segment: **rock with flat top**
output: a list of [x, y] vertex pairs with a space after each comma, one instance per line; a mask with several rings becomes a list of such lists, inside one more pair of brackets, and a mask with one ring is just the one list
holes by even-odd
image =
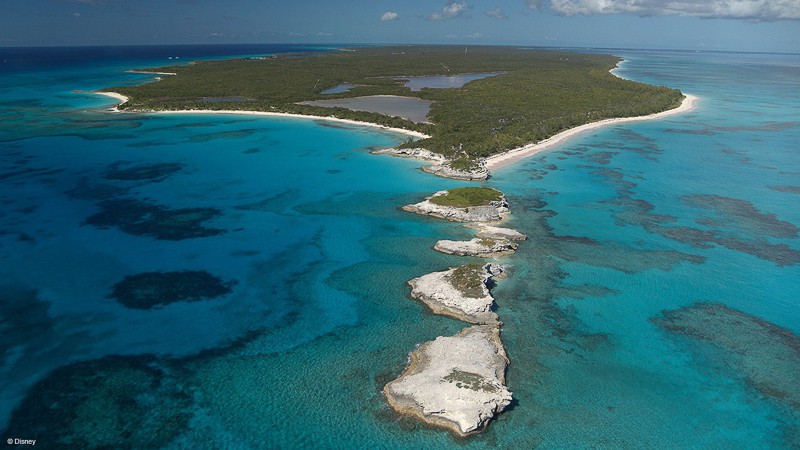
[[516, 251], [518, 244], [502, 239], [475, 238], [468, 241], [463, 241], [441, 240], [435, 244], [434, 249], [443, 253], [461, 256], [471, 256], [491, 258], [511, 254]]
[[443, 155], [421, 148], [386, 148], [372, 151], [371, 154], [384, 154], [398, 157], [411, 158], [440, 164], [446, 161], [446, 159]]
[[519, 240], [526, 240], [527, 236], [514, 229], [498, 227], [483, 224], [479, 224], [473, 227], [480, 229], [476, 234], [477, 238], [492, 239]]
[[490, 177], [490, 173], [484, 164], [480, 163], [475, 167], [466, 170], [456, 169], [451, 166], [447, 161], [445, 163], [426, 166], [421, 169], [424, 171], [441, 177], [469, 181], [485, 181]]
[[503, 270], [499, 265], [491, 263], [483, 266], [477, 265], [468, 265], [452, 268], [446, 271], [432, 273], [413, 279], [408, 282], [412, 289], [411, 296], [425, 303], [433, 313], [446, 315], [467, 322], [477, 324], [498, 324], [497, 314], [491, 310], [494, 300], [489, 291], [489, 284], [492, 278], [502, 276]]
[[504, 410], [511, 403], [512, 395], [505, 385], [504, 375], [508, 361], [496, 326], [480, 325], [466, 328], [453, 337], [439, 337], [422, 345], [410, 355], [410, 362], [401, 376], [386, 385], [384, 391], [388, 402], [398, 413], [415, 417], [431, 425], [447, 429], [462, 437], [483, 431], [492, 418]]
[[444, 190], [435, 193], [430, 197], [419, 203], [403, 206], [403, 210], [423, 215], [427, 215], [457, 222], [491, 222], [500, 221], [504, 215], [510, 212], [506, 198], [501, 195], [499, 200], [492, 201], [484, 205], [460, 207], [439, 205], [430, 201], [433, 198], [444, 195], [447, 195], [450, 191]]

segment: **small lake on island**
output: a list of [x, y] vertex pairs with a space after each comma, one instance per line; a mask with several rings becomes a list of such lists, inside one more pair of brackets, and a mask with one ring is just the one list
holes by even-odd
[[410, 77], [398, 78], [408, 80], [404, 86], [409, 88], [413, 91], [418, 91], [424, 88], [459, 88], [472, 81], [504, 74], [503, 72], [493, 72], [491, 73], [484, 73], [462, 74], [447, 76], [432, 76]]
[[352, 89], [356, 85], [346, 84], [341, 84], [339, 85], [325, 90], [319, 93], [324, 94], [326, 95], [329, 94], [334, 94], [343, 93], [348, 91]]
[[352, 98], [335, 99], [300, 102], [298, 104], [330, 108], [339, 107], [358, 111], [373, 112], [390, 116], [395, 116], [404, 118], [417, 123], [427, 122], [427, 115], [430, 109], [431, 101], [410, 97], [387, 95], [375, 95]]

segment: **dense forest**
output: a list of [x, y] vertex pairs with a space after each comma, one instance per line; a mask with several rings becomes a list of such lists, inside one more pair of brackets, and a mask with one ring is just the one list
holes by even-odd
[[[427, 133], [431, 138], [404, 145], [425, 147], [462, 163], [541, 140], [569, 128], [607, 118], [645, 115], [677, 107], [683, 98], [681, 91], [621, 79], [608, 72], [620, 61], [613, 56], [498, 47], [409, 46], [405, 47], [362, 47], [335, 52], [279, 55], [272, 57], [199, 62], [189, 65], [153, 68], [147, 70], [177, 73], [153, 83], [107, 89], [131, 98], [120, 108], [132, 110], [172, 110], [195, 109], [246, 110], [322, 115], [365, 121]], [[355, 97], [388, 93], [434, 101], [428, 116], [430, 123], [415, 123], [402, 118], [338, 108], [325, 108], [296, 104], [301, 101]], [[403, 76], [448, 75], [483, 72], [503, 72], [499, 75], [473, 81], [460, 88], [438, 89], [427, 88], [414, 92], [404, 86]], [[356, 85], [349, 91], [337, 94], [320, 94], [325, 90], [340, 84]], [[248, 100], [206, 102], [204, 98], [234, 98]]]

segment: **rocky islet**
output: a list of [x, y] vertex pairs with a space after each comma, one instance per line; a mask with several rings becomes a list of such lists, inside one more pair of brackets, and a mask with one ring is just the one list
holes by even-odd
[[[508, 361], [500, 336], [501, 322], [493, 309], [494, 301], [490, 291], [495, 279], [506, 277], [504, 269], [496, 262], [485, 264], [468, 264], [430, 273], [410, 280], [411, 296], [426, 304], [431, 311], [473, 324], [454, 336], [442, 336], [421, 345], [409, 355], [409, 362], [401, 375], [384, 386], [384, 393], [388, 403], [399, 414], [415, 417], [430, 425], [446, 429], [461, 438], [484, 431], [491, 420], [512, 402], [512, 394], [505, 385], [505, 372]], [[452, 255], [494, 257], [513, 253], [519, 245], [515, 241], [525, 240], [526, 236], [512, 229], [493, 226], [510, 212], [504, 194], [494, 190], [475, 193], [477, 188], [459, 188], [438, 192], [419, 203], [405, 206], [403, 210], [453, 221], [464, 222], [477, 230], [475, 238], [469, 241], [438, 241], [434, 249]], [[445, 197], [453, 194], [447, 202]]]

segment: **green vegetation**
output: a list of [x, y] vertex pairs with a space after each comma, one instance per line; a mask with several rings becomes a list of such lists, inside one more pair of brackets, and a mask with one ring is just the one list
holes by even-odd
[[485, 382], [485, 379], [482, 375], [453, 369], [450, 374], [442, 378], [450, 383], [456, 383], [456, 387], [470, 389], [474, 391], [482, 390], [488, 392], [496, 392], [497, 388], [490, 384]]
[[[619, 79], [608, 72], [620, 59], [609, 55], [567, 53], [500, 47], [468, 47], [426, 46], [403, 47], [363, 47], [348, 51], [306, 55], [286, 55], [270, 58], [199, 62], [192, 65], [156, 68], [151, 70], [177, 73], [158, 82], [138, 86], [116, 87], [109, 90], [128, 96], [131, 100], [121, 108], [135, 110], [224, 109], [231, 110], [252, 110], [335, 116], [424, 132], [433, 137], [403, 146], [421, 146], [455, 160], [456, 168], [470, 166], [473, 160], [544, 139], [566, 129], [607, 118], [637, 116], [663, 111], [679, 105], [683, 97], [680, 91]], [[323, 108], [296, 104], [301, 101], [362, 96], [376, 94], [404, 95], [435, 101], [428, 116], [432, 124], [417, 124], [401, 118], [337, 108]], [[397, 77], [503, 71], [500, 75], [473, 81], [457, 89], [425, 89], [412, 93]], [[340, 84], [349, 84], [357, 86], [345, 93], [322, 95], [322, 91]], [[203, 97], [254, 99], [247, 102], [202, 102]]]
[[502, 198], [502, 193], [496, 189], [485, 187], [465, 187], [461, 188], [450, 189], [447, 194], [433, 197], [429, 199], [430, 202], [441, 206], [446, 206], [463, 208], [466, 207], [487, 205], [494, 201], [500, 201]]
[[483, 276], [483, 266], [478, 264], [470, 264], [457, 267], [452, 274], [447, 277], [447, 281], [454, 287], [460, 291], [465, 297], [472, 298], [481, 298], [485, 296]]

